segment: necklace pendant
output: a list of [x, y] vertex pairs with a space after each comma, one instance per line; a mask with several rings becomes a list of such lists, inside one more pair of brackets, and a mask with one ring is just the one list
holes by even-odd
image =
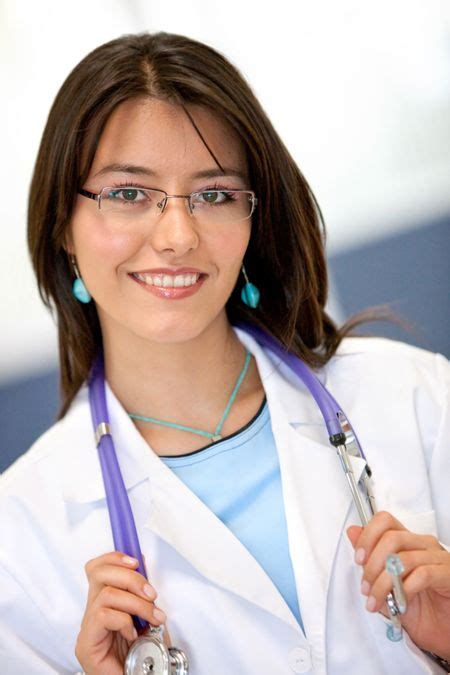
[[222, 437], [219, 433], [218, 435], [214, 435], [211, 440], [214, 442], [215, 442], [222, 439]]

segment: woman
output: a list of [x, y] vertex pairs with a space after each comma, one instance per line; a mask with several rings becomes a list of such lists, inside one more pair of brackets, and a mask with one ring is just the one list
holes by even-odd
[[[276, 673], [442, 673], [438, 659], [450, 659], [450, 554], [441, 542], [450, 542], [448, 479], [450, 464], [447, 440], [450, 421], [445, 406], [450, 376], [446, 359], [388, 340], [344, 338], [324, 311], [327, 287], [320, 214], [308, 186], [245, 82], [233, 66], [211, 48], [183, 37], [161, 33], [123, 36], [94, 50], [70, 74], [57, 96], [44, 131], [30, 190], [29, 244], [42, 298], [57, 313], [63, 399], [59, 421], [1, 479], [1, 625], [2, 673], [69, 673], [81, 668], [90, 675], [119, 674], [136, 635], [132, 615], [167, 629], [165, 637], [187, 653], [193, 675]], [[258, 326], [312, 366], [354, 421], [374, 472], [374, 492], [380, 511], [363, 530], [316, 405], [292, 373], [236, 323], [243, 321]], [[103, 352], [111, 428], [146, 561], [148, 582], [125, 551], [114, 552], [103, 483], [92, 430], [86, 383], [96, 356]], [[389, 552], [401, 555], [408, 609], [403, 618], [403, 641], [386, 640], [385, 599], [393, 585], [383, 566]], [[355, 461], [357, 479], [365, 463]]]

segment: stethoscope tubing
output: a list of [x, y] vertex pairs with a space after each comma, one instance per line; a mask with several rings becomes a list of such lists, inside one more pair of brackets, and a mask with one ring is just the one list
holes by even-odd
[[[100, 355], [95, 361], [89, 381], [89, 397], [92, 417], [103, 478], [115, 549], [136, 558], [139, 564], [137, 570], [147, 579], [146, 572], [130, 502], [120, 469], [109, 425], [110, 421], [106, 401], [105, 383], [103, 357]], [[307, 365], [260, 328], [246, 323], [238, 323], [236, 327], [251, 335], [258, 343], [271, 351], [283, 361], [301, 380], [314, 398], [320, 410], [330, 438], [343, 436], [342, 426], [339, 418], [340, 413], [344, 416], [354, 438], [360, 456], [365, 460], [365, 456], [354, 430], [345, 413], [331, 394]], [[356, 482], [345, 446], [334, 444], [337, 451], [362, 523], [366, 526], [372, 514], [368, 515]], [[134, 617], [136, 628], [144, 630], [149, 625], [138, 617]]]
[[[130, 502], [119, 465], [109, 426], [110, 422], [106, 401], [104, 369], [103, 359], [100, 355], [96, 360], [92, 369], [89, 385], [89, 396], [93, 425], [96, 436], [98, 452], [105, 489], [106, 498], [115, 550], [123, 552], [139, 561], [137, 571], [147, 578], [135, 522], [132, 511]], [[149, 624], [138, 617], [133, 617], [137, 630], [145, 630]], [[97, 432], [103, 427], [104, 431], [101, 435]]]
[[341, 410], [334, 400], [329, 396], [327, 391], [322, 384], [307, 365], [297, 357], [289, 352], [279, 343], [260, 328], [252, 325], [239, 323], [236, 327], [252, 335], [259, 344], [266, 347], [275, 354], [296, 374], [309, 390], [321, 411], [325, 423], [330, 436], [341, 433], [342, 429], [339, 421], [337, 417], [337, 412]]

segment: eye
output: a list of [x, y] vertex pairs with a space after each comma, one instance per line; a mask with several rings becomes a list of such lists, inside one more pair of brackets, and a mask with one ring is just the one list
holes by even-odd
[[135, 188], [125, 187], [121, 187], [109, 191], [107, 197], [112, 201], [126, 202], [130, 203], [142, 201], [148, 199], [148, 194], [144, 190]]
[[196, 201], [200, 203], [211, 205], [222, 204], [227, 202], [234, 201], [235, 197], [233, 192], [228, 190], [216, 190], [206, 190], [198, 193]]

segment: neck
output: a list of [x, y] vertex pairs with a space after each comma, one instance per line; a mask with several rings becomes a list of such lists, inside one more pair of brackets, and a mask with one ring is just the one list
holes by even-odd
[[[225, 317], [201, 334], [187, 341], [167, 344], [157, 343], [134, 337], [132, 342], [117, 330], [103, 330], [104, 353], [106, 378], [110, 387], [127, 412], [131, 412], [210, 431], [214, 429], [222, 415], [245, 360], [245, 350]], [[156, 448], [159, 454], [173, 454], [170, 447], [177, 447], [180, 454], [195, 443], [199, 446], [206, 445], [199, 436], [193, 439], [191, 435], [174, 430], [170, 436], [168, 431], [154, 426], [136, 422], [137, 427], [152, 446], [163, 438], [169, 447]], [[253, 358], [250, 367], [237, 395], [233, 409], [260, 390], [259, 376]]]

